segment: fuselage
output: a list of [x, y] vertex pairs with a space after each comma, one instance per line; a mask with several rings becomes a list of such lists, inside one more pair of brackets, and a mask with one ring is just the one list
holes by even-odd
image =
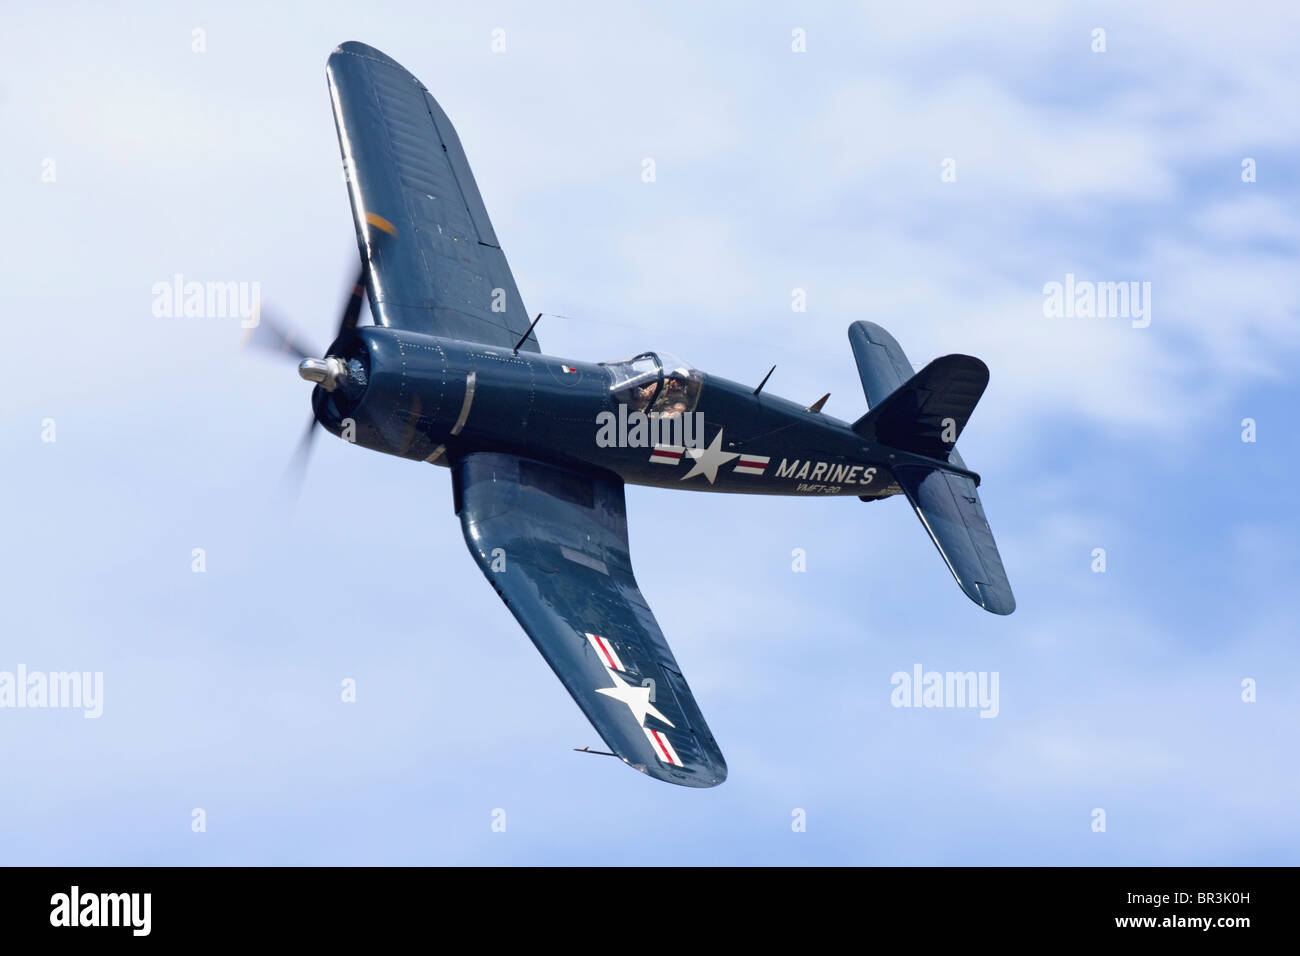
[[870, 445], [845, 422], [753, 387], [691, 370], [690, 401], [664, 402], [673, 387], [687, 388], [670, 371], [642, 375], [649, 385], [633, 384], [619, 391], [619, 365], [558, 358], [531, 351], [515, 351], [368, 325], [336, 341], [330, 352], [349, 364], [350, 377], [331, 392], [317, 386], [312, 403], [322, 426], [342, 438], [384, 453], [446, 466], [474, 451], [505, 452], [584, 470], [601, 469], [615, 473], [626, 483], [700, 491], [811, 496], [839, 495], [877, 498], [900, 493], [889, 466], [911, 456], [886, 447]]

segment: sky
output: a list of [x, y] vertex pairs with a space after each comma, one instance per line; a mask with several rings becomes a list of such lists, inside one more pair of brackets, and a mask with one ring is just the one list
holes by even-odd
[[[956, 864], [1295, 864], [1300, 861], [1295, 508], [1300, 341], [1300, 123], [1295, 6], [1166, 3], [664, 4], [218, 3], [5, 5], [6, 58], [0, 66], [1, 178], [8, 231], [0, 240], [8, 350], [0, 417], [6, 545], [0, 552], [0, 671], [102, 673], [99, 709], [0, 707], [0, 864]], [[323, 346], [356, 267], [356, 245], [324, 78], [326, 56], [345, 39], [376, 45], [421, 77], [456, 125], [502, 245], [547, 354], [596, 361], [662, 347], [721, 377], [755, 383], [776, 363], [768, 389], [851, 421], [866, 409], [845, 329], [862, 318], [889, 328], [917, 366], [950, 351], [981, 356], [992, 380], [958, 446], [973, 469], [1019, 605], [1006, 619], [982, 612], [961, 594], [906, 503], [626, 492], [637, 578], [729, 763], [729, 780], [711, 791], [672, 787], [575, 748], [601, 742], [467, 556], [445, 471], [320, 438], [296, 503], [280, 482], [310, 412], [309, 389], [290, 364], [240, 350], [240, 318], [156, 315], [154, 286], [174, 280], [259, 283], [263, 301]], [[997, 716], [967, 707], [894, 707], [895, 674], [928, 671], [997, 675]], [[1049, 315], [1045, 287], [1067, 279], [1149, 287], [1148, 319]]]

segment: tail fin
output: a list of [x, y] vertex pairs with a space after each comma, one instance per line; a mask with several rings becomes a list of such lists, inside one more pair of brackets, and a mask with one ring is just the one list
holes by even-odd
[[[915, 461], [896, 464], [893, 474], [964, 593], [987, 611], [1003, 615], [1014, 612], [1015, 600], [977, 492], [977, 484], [954, 445], [988, 383], [988, 369], [980, 359], [962, 355], [939, 357], [913, 376], [911, 365], [895, 338], [877, 324], [859, 321], [850, 325], [849, 336], [870, 409], [852, 428], [865, 439], [936, 460], [934, 464]], [[942, 467], [945, 461], [964, 473]]]
[[858, 320], [850, 325], [848, 334], [869, 406], [873, 409], [915, 373], [897, 341], [882, 326]]

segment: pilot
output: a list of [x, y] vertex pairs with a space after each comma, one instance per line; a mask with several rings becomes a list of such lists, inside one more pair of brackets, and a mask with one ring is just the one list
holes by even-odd
[[675, 377], [669, 377], [664, 384], [663, 394], [656, 405], [662, 417], [679, 417], [687, 412], [687, 385], [682, 379]]

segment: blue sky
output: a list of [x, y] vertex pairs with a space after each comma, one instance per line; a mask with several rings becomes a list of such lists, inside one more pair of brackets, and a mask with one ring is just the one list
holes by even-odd
[[[1297, 19], [1288, 5], [995, 4], [646, 6], [490, 4], [176, 5], [110, 13], [88, 5], [13, 8], [0, 80], [6, 234], [1, 243], [10, 347], [2, 418], [7, 544], [0, 556], [0, 670], [103, 671], [104, 712], [0, 709], [0, 863], [611, 863], [1295, 864], [1300, 856], [1294, 476], [1300, 335]], [[770, 389], [852, 420], [865, 406], [844, 331], [857, 318], [889, 327], [917, 365], [951, 351], [982, 356], [992, 382], [962, 439], [1020, 603], [1010, 619], [982, 613], [959, 592], [905, 503], [723, 497], [628, 489], [630, 531], [639, 579], [729, 761], [730, 780], [711, 792], [676, 789], [570, 748], [600, 741], [467, 557], [445, 472], [321, 439], [296, 508], [286, 508], [275, 487], [309, 413], [309, 390], [290, 366], [240, 351], [237, 319], [154, 317], [151, 287], [169, 279], [260, 282], [265, 300], [323, 344], [357, 256], [324, 79], [325, 57], [346, 38], [375, 44], [421, 76], [456, 124], [528, 309], [556, 313], [538, 329], [547, 353], [592, 360], [663, 347], [722, 377], [755, 382], [776, 362]], [[891, 675], [919, 663], [928, 670], [998, 672], [1001, 713], [891, 707]], [[1045, 318], [1042, 286], [1065, 277], [1152, 283], [1152, 320]], [[661, 542], [685, 535], [699, 547], [670, 559]], [[807, 289], [808, 312], [791, 312], [791, 289]], [[357, 703], [339, 701], [344, 678], [357, 681]], [[807, 552], [807, 573], [791, 572], [792, 549]], [[1257, 420], [1257, 442], [1241, 441], [1243, 418]], [[1256, 160], [1257, 182], [1241, 182], [1242, 159]], [[193, 548], [206, 550], [207, 572], [191, 572]]]

